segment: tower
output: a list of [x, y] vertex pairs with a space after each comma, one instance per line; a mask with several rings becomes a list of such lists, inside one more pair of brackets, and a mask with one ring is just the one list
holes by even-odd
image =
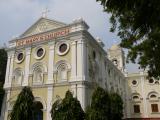
[[124, 72], [125, 66], [125, 57], [124, 52], [120, 46], [121, 45], [111, 45], [113, 46], [109, 49], [108, 49], [107, 53], [108, 51], [108, 58], [113, 62], [116, 67], [117, 65], [117, 68], [123, 72]]

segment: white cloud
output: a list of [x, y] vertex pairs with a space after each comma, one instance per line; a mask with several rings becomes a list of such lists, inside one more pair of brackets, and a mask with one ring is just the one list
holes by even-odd
[[108, 18], [109, 16], [105, 13], [103, 13], [103, 11], [102, 6], [97, 3], [96, 0], [44, 0], [1, 0], [0, 3], [0, 15], [2, 19], [0, 21], [0, 26], [2, 26], [3, 30], [4, 31], [0, 31], [1, 38], [0, 43], [1, 44], [4, 42], [6, 42], [11, 39], [12, 36], [18, 35], [22, 33], [40, 17], [41, 17], [41, 13], [46, 6], [48, 6], [50, 11], [49, 16], [50, 18], [58, 20], [69, 23], [71, 23], [73, 19], [80, 18], [78, 17], [83, 17], [85, 21], [89, 24], [91, 33], [92, 33], [94, 37], [98, 36], [103, 39], [104, 43], [110, 45], [114, 42], [112, 41], [113, 40], [109, 41], [111, 39], [116, 38], [113, 34], [109, 33], [109, 27]]
[[41, 15], [42, 11], [47, 7], [45, 6], [49, 7], [50, 12], [49, 14], [49, 18], [55, 19], [63, 22], [70, 23], [75, 19], [81, 17], [85, 18], [84, 19], [90, 27], [90, 31], [94, 37], [100, 37], [104, 42], [107, 46], [108, 49], [113, 43], [118, 40], [118, 36], [117, 38], [116, 35], [109, 32], [109, 25], [110, 27], [109, 20], [109, 15], [103, 12], [103, 10], [102, 6], [97, 3], [96, 0], [0, 0], [0, 28], [1, 26], [0, 33], [0, 46], [4, 43], [8, 43], [9, 40], [12, 39], [12, 36], [16, 36], [21, 34], [39, 18], [41, 17]]

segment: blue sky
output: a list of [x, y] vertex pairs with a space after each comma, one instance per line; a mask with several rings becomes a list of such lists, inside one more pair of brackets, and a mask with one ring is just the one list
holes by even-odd
[[[0, 33], [0, 46], [2, 46], [4, 42], [5, 43], [7, 44], [9, 40], [10, 40], [15, 37], [20, 35], [29, 27], [41, 17], [44, 10], [47, 6], [50, 11], [48, 14], [48, 18], [54, 19], [62, 22], [69, 23], [70, 23], [75, 19], [82, 17], [87, 23], [90, 27], [89, 31], [91, 32], [91, 33], [95, 38], [98, 37], [105, 43], [106, 47], [106, 49], [110, 47], [114, 44], [119, 42], [119, 38], [114, 33], [110, 33], [109, 30], [110, 26], [109, 21], [109, 15], [103, 12], [103, 8], [100, 4], [95, 1], [97, 0], [0, 0], [0, 24], [1, 28]], [[130, 72], [131, 71], [135, 71], [137, 67], [132, 67], [133, 65], [128, 66]]]

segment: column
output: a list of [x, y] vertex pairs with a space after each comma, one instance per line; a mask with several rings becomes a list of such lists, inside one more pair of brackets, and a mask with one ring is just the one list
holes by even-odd
[[89, 74], [88, 73], [88, 63], [87, 65], [88, 60], [87, 62], [88, 56], [87, 43], [86, 39], [85, 41], [84, 39], [82, 42], [82, 57], [83, 55], [82, 61], [83, 65], [82, 63], [82, 75], [84, 78], [84, 80], [87, 80]]
[[87, 64], [86, 66], [87, 61], [86, 56], [86, 41], [85, 43], [84, 39], [82, 39], [78, 41], [77, 48], [77, 79], [80, 80], [85, 80], [87, 68], [86, 69]]
[[8, 87], [11, 87], [13, 74], [13, 70], [14, 60], [14, 55], [15, 51], [12, 51], [8, 54], [10, 54], [11, 58], [9, 69], [9, 74]]
[[[132, 108], [131, 107], [131, 94], [129, 94], [129, 91], [130, 89], [128, 81], [130, 80], [126, 79], [125, 82], [126, 80], [125, 84], [126, 88], [125, 86], [126, 90], [125, 88], [126, 94], [126, 98], [125, 96], [126, 102], [126, 107], [125, 105], [126, 114], [126, 118], [130, 118], [131, 116], [131, 109], [134, 109]], [[125, 77], [127, 77], [128, 76], [126, 72]]]
[[87, 102], [86, 95], [86, 86], [82, 84], [78, 84], [80, 85], [77, 85], [77, 97], [80, 102], [83, 109], [84, 110], [85, 110], [87, 106], [86, 105], [86, 100]]
[[49, 54], [48, 67], [48, 79], [47, 84], [53, 84], [53, 75], [54, 67], [53, 69], [54, 63], [54, 57], [55, 49], [54, 51], [55, 46], [55, 42], [50, 42], [49, 45]]
[[6, 72], [5, 81], [4, 88], [7, 88], [9, 83], [9, 75], [10, 69], [11, 57], [9, 53], [8, 54], [8, 58], [7, 63]]
[[22, 86], [28, 86], [29, 81], [28, 83], [29, 79], [29, 73], [30, 63], [31, 51], [31, 47], [27, 48], [26, 47], [26, 52], [25, 65], [25, 69], [24, 82], [23, 80]]
[[52, 120], [50, 112], [51, 111], [52, 103], [52, 99], [53, 91], [53, 87], [51, 85], [49, 88], [48, 86], [48, 91], [47, 104], [47, 119], [45, 120]]
[[6, 93], [7, 94], [6, 97], [6, 104], [4, 116], [4, 120], [8, 120], [8, 116], [9, 112], [8, 113], [9, 108], [9, 104], [10, 94], [10, 90], [7, 90]]
[[72, 81], [76, 81], [77, 73], [77, 41], [73, 41], [71, 44], [71, 67], [72, 65], [71, 74], [71, 79]]
[[144, 84], [144, 73], [142, 72], [140, 72], [141, 78], [141, 92], [143, 100], [142, 99], [143, 104], [142, 102], [143, 108], [144, 113], [143, 111], [144, 115], [142, 116], [145, 118], [149, 117], [148, 116], [147, 106], [148, 107], [147, 105], [145, 93], [144, 90], [145, 92], [144, 87], [145, 87]]

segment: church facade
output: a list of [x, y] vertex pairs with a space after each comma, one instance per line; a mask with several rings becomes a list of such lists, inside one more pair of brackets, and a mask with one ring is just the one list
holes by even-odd
[[24, 86], [30, 86], [38, 106], [41, 112], [39, 119], [44, 120], [51, 120], [50, 110], [52, 105], [56, 100], [64, 98], [66, 91], [69, 90], [73, 93], [74, 97], [77, 97], [80, 102], [83, 109], [85, 110], [87, 106], [91, 104], [91, 97], [94, 90], [97, 85], [109, 91], [116, 92], [122, 97], [124, 104], [124, 119], [134, 120], [145, 119], [160, 120], [160, 114], [159, 109], [160, 105], [160, 88], [159, 81], [147, 77], [146, 72], [134, 73], [127, 73], [125, 70], [125, 56], [122, 48], [118, 45], [114, 45], [106, 51], [103, 43], [99, 38], [95, 39], [88, 31], [89, 27], [83, 19], [76, 20], [69, 24], [68, 24], [42, 17], [30, 27], [23, 34], [9, 42], [9, 46], [7, 50], [8, 56], [6, 75], [5, 84], [4, 83], [5, 95], [1, 117], [2, 120], [9, 120], [9, 115], [16, 100], [18, 95]]
[[30, 86], [34, 95], [36, 101], [39, 105], [41, 109], [42, 113], [41, 119], [46, 120], [51, 120], [50, 110], [53, 103], [58, 99], [64, 98], [66, 91], [69, 90], [77, 97], [80, 102], [82, 107], [84, 110], [90, 104], [91, 100], [91, 95], [97, 84], [109, 91], [114, 91], [119, 93], [125, 102], [125, 78], [123, 73], [109, 60], [107, 56], [107, 52], [103, 49], [104, 45], [100, 39], [95, 39], [88, 31], [89, 27], [84, 20], [80, 19], [74, 21], [70, 24], [67, 24], [53, 20], [45, 18], [40, 18], [37, 22], [30, 27], [30, 28], [17, 38], [14, 39], [9, 42], [7, 67], [6, 76], [4, 87], [6, 92], [5, 99], [5, 104], [3, 107], [4, 112], [2, 115], [4, 120], [9, 119], [9, 115], [16, 100], [18, 95], [24, 86]]

